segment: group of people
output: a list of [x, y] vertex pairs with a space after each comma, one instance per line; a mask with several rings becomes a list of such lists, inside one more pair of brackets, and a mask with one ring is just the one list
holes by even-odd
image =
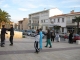
[[13, 25], [11, 25], [9, 29], [4, 26], [6, 25], [2, 25], [1, 32], [1, 47], [4, 47], [5, 43], [5, 34], [7, 34], [6, 30], [7, 31], [10, 31], [10, 36], [9, 40], [10, 42], [10, 46], [13, 46], [13, 42], [14, 30]]
[[[10, 28], [6, 28], [5, 25], [2, 25], [2, 28], [1, 28], [1, 47], [4, 47], [5, 44], [5, 34], [7, 34], [7, 32], [6, 31], [10, 31], [10, 38], [9, 38], [9, 41], [10, 41], [10, 46], [13, 46], [13, 36], [14, 36], [14, 28], [13, 28], [13, 25], [10, 26]], [[40, 50], [42, 50], [42, 38], [43, 38], [43, 33], [42, 33], [42, 29], [38, 29], [36, 30], [35, 42], [34, 42], [35, 52], [38, 53]], [[50, 47], [49, 48], [52, 48], [52, 44], [51, 43], [52, 40], [54, 42], [54, 38], [55, 38], [55, 32], [54, 31], [51, 32], [48, 28], [47, 33], [46, 33], [46, 39], [48, 40], [46, 41], [46, 46], [45, 47], [48, 47], [48, 45], [50, 45]], [[58, 33], [56, 34], [57, 40], [59, 38], [59, 34]], [[57, 41], [58, 41], [58, 40]]]
[[[38, 53], [42, 48], [42, 36], [43, 38], [42, 33], [42, 29], [37, 29], [36, 32], [35, 41], [34, 45], [35, 49], [35, 52]], [[46, 46], [44, 47], [48, 47], [48, 45], [50, 45], [49, 48], [53, 48], [52, 47], [51, 41], [53, 41], [54, 43], [55, 33], [54, 31], [51, 32], [48, 28], [46, 35]], [[56, 38], [58, 42], [59, 42], [60, 35], [59, 37], [58, 31], [56, 34]]]

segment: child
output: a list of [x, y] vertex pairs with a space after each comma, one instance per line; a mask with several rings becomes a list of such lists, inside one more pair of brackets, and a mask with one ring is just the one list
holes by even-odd
[[34, 43], [35, 52], [38, 53], [40, 51], [39, 46], [38, 48], [40, 38], [39, 31], [40, 30], [36, 30], [35, 42]]
[[60, 42], [60, 37], [58, 32], [57, 31], [56, 36], [57, 42]]

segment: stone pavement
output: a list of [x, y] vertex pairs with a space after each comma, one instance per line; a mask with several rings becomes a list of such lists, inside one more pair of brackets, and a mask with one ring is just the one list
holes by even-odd
[[55, 40], [54, 44], [52, 41], [52, 48], [45, 48], [44, 46], [46, 45], [45, 41], [47, 40], [45, 39], [43, 39], [43, 48], [40, 53], [37, 54], [33, 52], [35, 51], [34, 48], [34, 37], [29, 37], [25, 38], [19, 39], [14, 39], [14, 45], [13, 46], [9, 46], [10, 43], [9, 42], [7, 38], [6, 41], [5, 47], [0, 47], [0, 60], [80, 60], [80, 45], [74, 44], [76, 43], [72, 44], [66, 43], [69, 41], [63, 41], [63, 40], [60, 42], [56, 42]]

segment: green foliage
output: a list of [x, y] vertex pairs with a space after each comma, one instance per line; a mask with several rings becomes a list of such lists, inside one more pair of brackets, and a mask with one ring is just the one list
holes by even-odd
[[54, 29], [59, 30], [61, 26], [56, 26], [58, 25], [54, 26]]
[[23, 37], [24, 38], [25, 38], [24, 34]]
[[76, 29], [78, 34], [79, 30], [79, 28], [80, 16], [78, 17], [74, 17], [76, 18], [71, 21], [76, 22], [77, 22], [77, 29]]
[[0, 24], [2, 21], [6, 22], [10, 22], [10, 15], [5, 11], [0, 9]]
[[75, 19], [73, 19], [73, 22], [80, 22], [80, 15], [79, 17], [75, 17]]

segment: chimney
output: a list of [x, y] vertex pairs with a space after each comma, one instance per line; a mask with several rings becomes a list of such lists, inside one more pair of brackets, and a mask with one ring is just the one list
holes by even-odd
[[74, 12], [74, 10], [73, 10], [69, 13], [73, 14]]

